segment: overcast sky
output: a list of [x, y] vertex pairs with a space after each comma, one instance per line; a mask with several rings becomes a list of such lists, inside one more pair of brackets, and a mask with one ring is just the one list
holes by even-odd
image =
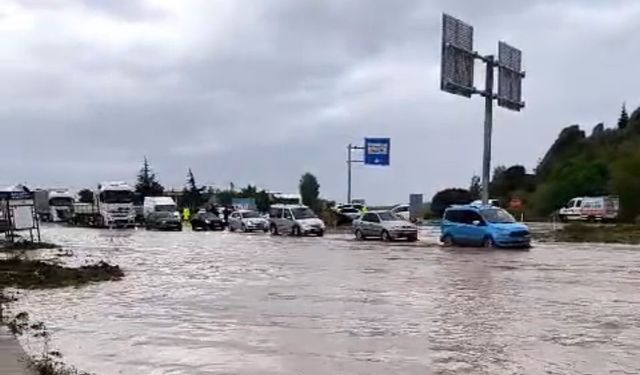
[[[0, 183], [24, 182], [32, 186], [94, 186], [103, 180], [133, 180], [146, 154], [163, 185], [181, 187], [190, 166], [200, 183], [220, 185], [252, 183], [273, 190], [295, 193], [300, 175], [308, 170], [318, 176], [323, 197], [344, 201], [346, 193], [346, 144], [359, 144], [366, 135], [392, 137], [392, 164], [389, 168], [354, 166], [354, 195], [378, 204], [408, 201], [408, 193], [421, 192], [428, 199], [439, 189], [452, 186], [468, 187], [470, 176], [481, 173], [483, 101], [446, 94], [439, 90], [441, 12], [448, 12], [475, 26], [475, 48], [483, 54], [496, 53], [498, 39], [523, 49], [525, 110], [519, 113], [495, 109], [493, 165], [518, 163], [532, 169], [564, 126], [577, 123], [589, 130], [600, 121], [613, 127], [623, 101], [632, 109], [640, 104], [640, 1], [567, 1], [519, 0], [500, 1], [266, 0], [0, 0]], [[477, 65], [477, 87], [481, 87], [481, 66]]]

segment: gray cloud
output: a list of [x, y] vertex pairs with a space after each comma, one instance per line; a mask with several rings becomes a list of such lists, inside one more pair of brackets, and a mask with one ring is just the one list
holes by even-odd
[[406, 200], [411, 191], [430, 195], [444, 186], [466, 186], [471, 175], [480, 172], [482, 101], [452, 96], [439, 91], [440, 25], [441, 12], [453, 13], [475, 26], [476, 48], [483, 53], [496, 53], [498, 39], [506, 40], [524, 50], [526, 110], [518, 114], [495, 109], [494, 164], [522, 163], [532, 168], [563, 126], [577, 122], [589, 128], [601, 121], [613, 125], [622, 101], [638, 105], [638, 79], [634, 72], [637, 59], [640, 5], [633, 1], [406, 1], [398, 2], [285, 0], [238, 2], [230, 0], [169, 2], [145, 1], [59, 1], [14, 0], [1, 11], [0, 35], [6, 42], [0, 50], [0, 121], [4, 141], [0, 149], [0, 183], [26, 182], [36, 185], [92, 186], [103, 179], [132, 179], [146, 154], [164, 184], [179, 187], [189, 166], [201, 182], [221, 185], [254, 183], [277, 190], [296, 191], [299, 176], [307, 170], [317, 174], [325, 197], [340, 200], [345, 198], [345, 144], [361, 142], [364, 136], [392, 136], [392, 166], [386, 169], [357, 166], [354, 171], [354, 194], [382, 204]]

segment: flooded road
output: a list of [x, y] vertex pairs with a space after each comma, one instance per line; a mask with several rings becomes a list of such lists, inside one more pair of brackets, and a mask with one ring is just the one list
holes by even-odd
[[[324, 238], [273, 237], [262, 234], [122, 231], [118, 232], [71, 228], [47, 228], [43, 238], [71, 249], [78, 256], [64, 261], [105, 260], [121, 266], [127, 275], [122, 281], [49, 291], [28, 291], [11, 308], [30, 312], [32, 319], [44, 321], [52, 333], [52, 347], [62, 351], [68, 363], [97, 374], [535, 374], [640, 374], [640, 249], [626, 246], [541, 244], [530, 251], [493, 251], [439, 248], [435, 233], [425, 233], [420, 244], [388, 244], [352, 241], [350, 235], [328, 235]], [[41, 350], [37, 341], [22, 342], [32, 351]]]

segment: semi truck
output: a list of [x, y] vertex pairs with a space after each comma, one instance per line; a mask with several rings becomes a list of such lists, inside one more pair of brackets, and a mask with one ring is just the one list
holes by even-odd
[[34, 197], [36, 212], [40, 220], [47, 222], [66, 222], [72, 219], [75, 199], [72, 193], [67, 189], [44, 189], [34, 191]]
[[134, 190], [130, 185], [125, 182], [105, 182], [98, 185], [97, 189], [93, 195], [93, 202], [89, 203], [78, 203], [74, 205], [74, 209], [73, 222], [77, 225], [105, 228], [122, 227], [134, 227], [136, 223], [136, 212], [133, 205], [134, 199]]

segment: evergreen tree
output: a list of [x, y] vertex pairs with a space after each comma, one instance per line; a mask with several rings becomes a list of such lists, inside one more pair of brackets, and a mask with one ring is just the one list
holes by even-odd
[[469, 191], [470, 194], [473, 200], [475, 200], [480, 199], [482, 190], [481, 182], [481, 178], [479, 176], [475, 175], [474, 175], [471, 180]]
[[164, 188], [156, 179], [156, 177], [152, 170], [150, 166], [147, 158], [145, 156], [143, 166], [140, 170], [137, 177], [137, 182], [135, 188], [136, 192], [141, 199], [148, 196], [160, 196], [164, 193]]
[[259, 212], [268, 212], [270, 208], [270, 198], [268, 193], [264, 190], [260, 190], [260, 191], [256, 193], [255, 197], [256, 207]]
[[183, 205], [193, 210], [197, 209], [204, 203], [203, 200], [202, 194], [206, 187], [198, 187], [193, 173], [189, 167], [187, 177], [187, 182], [185, 187], [183, 191]]
[[319, 209], [319, 184], [316, 177], [310, 173], [306, 173], [300, 178], [299, 188], [300, 194], [302, 198], [303, 203], [309, 207], [315, 210]]
[[79, 198], [79, 202], [82, 203], [93, 203], [94, 199], [94, 193], [89, 189], [83, 189], [78, 192]]
[[621, 129], [625, 129], [627, 126], [629, 122], [629, 116], [626, 110], [626, 106], [623, 102], [623, 104], [619, 120], [618, 121], [618, 128]]

